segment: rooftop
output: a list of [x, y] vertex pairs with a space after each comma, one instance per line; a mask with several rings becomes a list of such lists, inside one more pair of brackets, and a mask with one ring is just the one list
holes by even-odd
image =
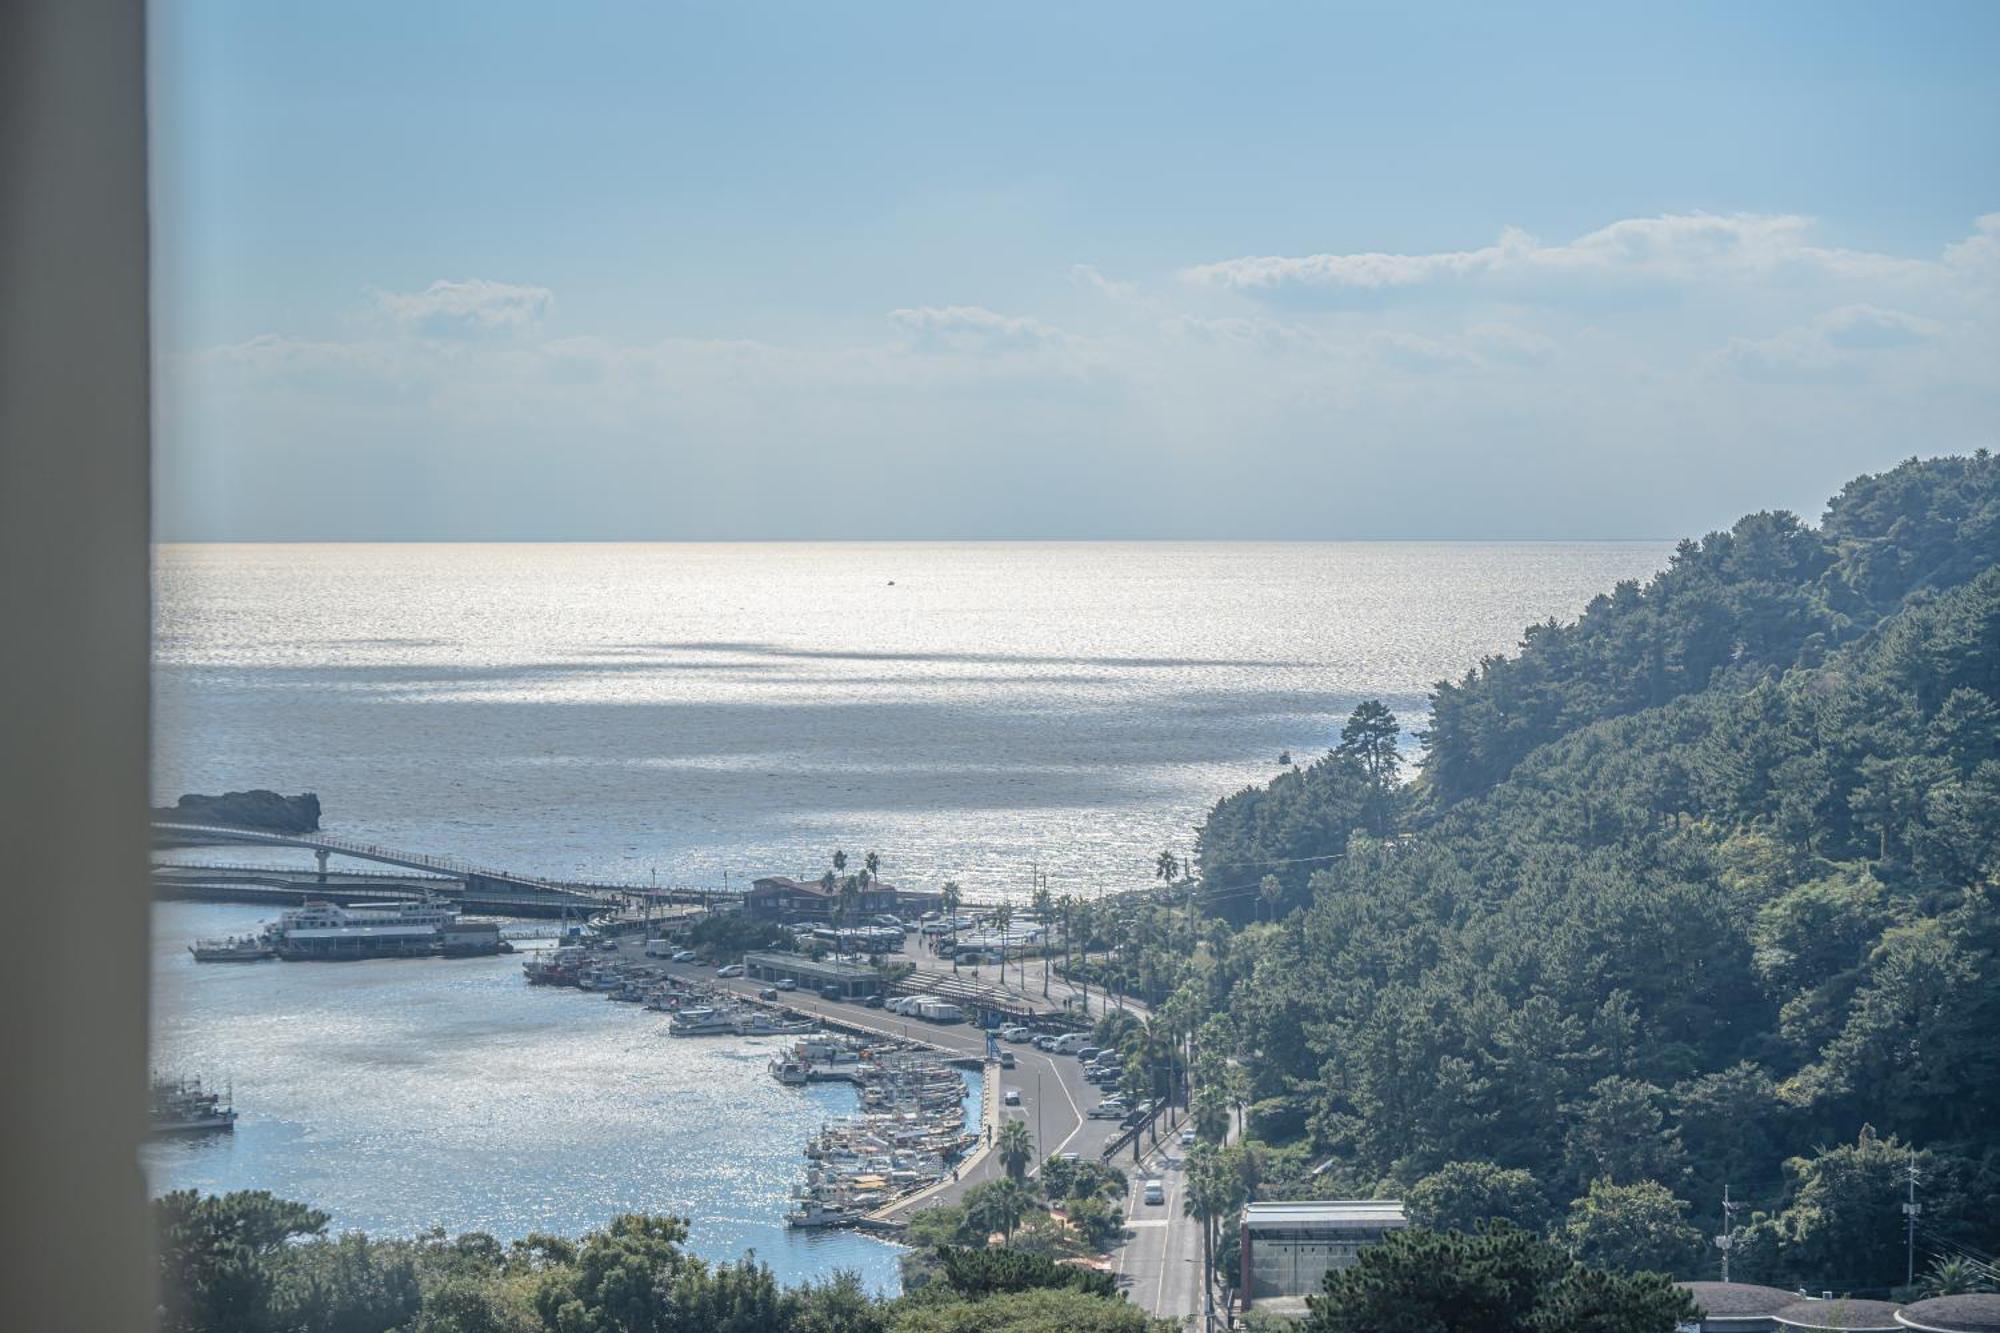
[[1799, 1301], [1775, 1312], [1771, 1317], [1782, 1328], [1845, 1333], [1906, 1333], [1907, 1325], [1897, 1321], [1897, 1306], [1893, 1302], [1839, 1298], [1841, 1299]]
[[1923, 1333], [2000, 1333], [2000, 1293], [1975, 1293], [1930, 1298], [1905, 1307], [1895, 1316], [1903, 1327]]
[[1401, 1200], [1322, 1200], [1318, 1201], [1256, 1202], [1246, 1205], [1243, 1224], [1248, 1229], [1336, 1226], [1402, 1227], [1408, 1224]]
[[1754, 1318], [1763, 1319], [1800, 1301], [1797, 1292], [1756, 1284], [1695, 1281], [1676, 1284], [1692, 1296], [1698, 1308], [1710, 1319]]
[[880, 976], [874, 968], [830, 959], [817, 961], [804, 954], [768, 951], [747, 953], [743, 959], [744, 965], [792, 969], [829, 977], [859, 979], [873, 979]]

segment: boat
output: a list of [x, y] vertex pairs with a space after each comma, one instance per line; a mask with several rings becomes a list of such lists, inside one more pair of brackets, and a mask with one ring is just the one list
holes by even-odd
[[232, 1131], [238, 1115], [227, 1095], [205, 1090], [199, 1078], [168, 1078], [155, 1074], [151, 1082], [149, 1105], [150, 1129], [155, 1134], [176, 1134]]
[[791, 1228], [818, 1228], [850, 1225], [858, 1220], [858, 1215], [846, 1209], [830, 1206], [816, 1198], [803, 1201], [799, 1207], [786, 1214], [786, 1225]]
[[362, 907], [348, 907], [317, 901], [282, 913], [278, 922], [267, 929], [266, 935], [280, 960], [344, 960], [387, 957], [425, 957], [439, 949], [443, 928], [458, 921], [458, 909], [433, 897], [420, 901]]
[[255, 936], [234, 936], [221, 939], [197, 940], [188, 947], [196, 962], [236, 962], [259, 961], [275, 956], [275, 948], [265, 939]]
[[753, 1036], [776, 1035], [798, 1035], [816, 1031], [818, 1027], [817, 1021], [800, 1018], [786, 1018], [759, 1013], [736, 1020], [735, 1030], [738, 1035]]
[[668, 1025], [669, 1035], [680, 1037], [715, 1035], [736, 1035], [738, 1020], [731, 1014], [708, 1007], [696, 1007], [682, 1010], [674, 1014]]

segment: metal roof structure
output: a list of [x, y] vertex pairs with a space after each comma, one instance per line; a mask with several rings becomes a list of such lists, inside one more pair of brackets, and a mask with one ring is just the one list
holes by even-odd
[[1268, 1229], [1357, 1229], [1400, 1228], [1409, 1225], [1401, 1200], [1320, 1200], [1305, 1201], [1253, 1202], [1245, 1207], [1243, 1227], [1253, 1233]]

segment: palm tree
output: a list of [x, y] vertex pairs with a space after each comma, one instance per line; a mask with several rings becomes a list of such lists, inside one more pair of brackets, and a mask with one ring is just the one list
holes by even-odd
[[1245, 1192], [1242, 1174], [1227, 1158], [1202, 1144], [1190, 1154], [1185, 1178], [1184, 1211], [1201, 1222], [1204, 1257], [1204, 1308], [1212, 1299], [1211, 1292], [1216, 1279], [1215, 1258], [1221, 1221], [1242, 1204]]
[[1046, 1000], [1049, 995], [1049, 956], [1047, 931], [1049, 919], [1052, 913], [1052, 896], [1045, 883], [1038, 882], [1031, 894], [1031, 907], [1042, 928], [1041, 950], [1044, 964], [1043, 995]]
[[1261, 920], [1268, 906], [1275, 917], [1275, 907], [1282, 895], [1282, 883], [1275, 874], [1265, 874], [1259, 882], [1258, 895], [1258, 913]]
[[1001, 1230], [1005, 1243], [1011, 1243], [1012, 1234], [1027, 1211], [1030, 1200], [1029, 1192], [1023, 1184], [1010, 1178], [983, 1183], [968, 1193], [966, 1201], [968, 1216], [980, 1227], [990, 1234], [992, 1230]]
[[1002, 1126], [996, 1142], [996, 1147], [1003, 1168], [1009, 1180], [1024, 1180], [1034, 1154], [1034, 1145], [1024, 1120], [1010, 1120]]
[[1014, 912], [1010, 903], [1003, 903], [995, 911], [992, 918], [1000, 934], [1000, 950], [1001, 954], [1000, 973], [1000, 984], [1004, 989], [1005, 956], [1008, 932]]
[[1171, 850], [1163, 850], [1156, 856], [1154, 877], [1169, 885], [1179, 877], [1181, 868], [1179, 860]]
[[[962, 899], [962, 890], [955, 880], [947, 880], [942, 884], [940, 892], [941, 905], [947, 920], [955, 922]], [[957, 930], [954, 925], [950, 931], [950, 938], [955, 946]], [[958, 969], [957, 958], [955, 949], [952, 960], [954, 972]]]
[[1919, 1282], [1919, 1291], [1924, 1298], [1986, 1292], [1992, 1290], [1992, 1284], [1983, 1269], [1962, 1256], [1953, 1255], [1936, 1259]]
[[838, 907], [842, 926], [850, 924], [853, 916], [854, 906], [858, 901], [863, 887], [860, 876], [847, 876], [840, 884]]

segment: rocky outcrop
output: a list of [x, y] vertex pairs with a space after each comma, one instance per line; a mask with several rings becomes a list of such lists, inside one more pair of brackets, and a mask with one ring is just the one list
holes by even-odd
[[321, 811], [319, 799], [313, 792], [287, 797], [272, 791], [260, 789], [216, 795], [185, 794], [181, 796], [175, 806], [153, 809], [154, 819], [226, 826], [289, 834], [318, 831]]

